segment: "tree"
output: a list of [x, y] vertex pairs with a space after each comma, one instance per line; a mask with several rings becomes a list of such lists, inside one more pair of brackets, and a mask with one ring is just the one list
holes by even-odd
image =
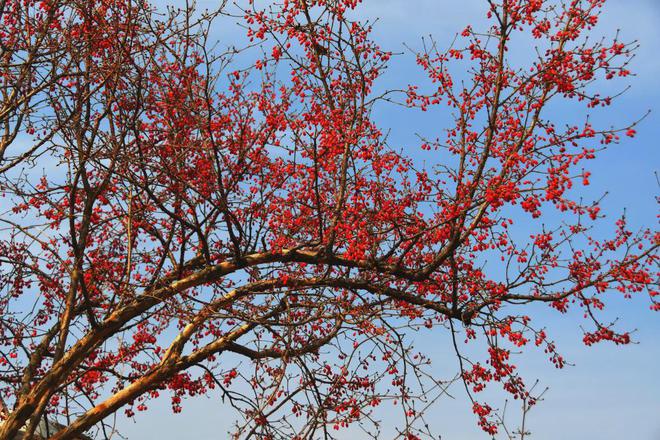
[[[563, 125], [547, 116], [551, 104], [570, 102], [575, 112], [606, 106], [615, 98], [594, 89], [597, 80], [627, 76], [634, 44], [588, 40], [605, 0], [487, 0], [490, 28], [480, 32], [468, 26], [446, 52], [431, 44], [416, 57], [430, 84], [411, 85], [404, 91], [379, 93], [377, 81], [392, 55], [370, 39], [371, 25], [351, 19], [359, 0], [287, 0], [262, 6], [249, 1], [239, 16], [250, 42], [245, 49], [219, 50], [209, 42], [209, 25], [227, 11], [197, 13], [192, 6], [161, 13], [142, 0], [5, 0], [0, 3], [2, 103], [0, 121], [4, 129], [0, 151], [3, 235], [0, 244], [0, 376], [3, 416], [0, 439], [12, 438], [22, 428], [30, 438], [43, 418], [66, 422], [51, 438], [67, 440], [93, 428], [106, 437], [114, 434], [105, 420], [121, 408], [129, 414], [147, 409], [150, 400], [169, 392], [175, 413], [181, 410], [183, 397], [217, 391], [244, 416], [236, 425], [236, 436], [264, 438], [311, 438], [357, 422], [378, 429], [372, 411], [386, 398], [398, 398], [403, 411], [402, 437], [422, 437], [424, 396], [416, 395], [414, 382], [424, 392], [444, 386], [428, 369], [428, 360], [407, 344], [406, 333], [423, 327], [487, 345], [484, 361], [467, 357], [454, 345], [462, 380], [480, 426], [491, 435], [499, 429], [495, 411], [477, 395], [493, 381], [528, 407], [538, 398], [517, 372], [513, 351], [542, 347], [559, 369], [565, 363], [546, 329], [534, 327], [535, 303], [545, 303], [562, 312], [581, 307], [592, 327], [583, 334], [587, 346], [601, 341], [629, 344], [630, 334], [599, 318], [609, 296], [648, 296], [655, 311], [659, 234], [650, 229], [632, 233], [621, 216], [609, 239], [594, 235], [606, 226], [598, 202], [582, 202], [577, 186], [589, 184], [584, 164], [623, 133], [634, 137], [634, 125], [600, 130], [587, 119]], [[403, 107], [431, 110], [446, 104], [453, 113], [452, 126], [435, 140], [396, 151], [371, 115], [376, 103], [402, 100]], [[538, 55], [525, 66], [515, 66], [507, 50], [512, 42], [534, 40]], [[521, 237], [515, 227], [523, 221], [535, 232]], [[242, 55], [260, 50], [257, 60]]]

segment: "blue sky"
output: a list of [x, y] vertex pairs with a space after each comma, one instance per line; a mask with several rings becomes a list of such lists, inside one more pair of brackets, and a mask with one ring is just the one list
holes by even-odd
[[[632, 301], [613, 301], [611, 308], [625, 326], [637, 329], [634, 337], [638, 344], [622, 347], [605, 344], [590, 348], [583, 346], [579, 325], [583, 322], [577, 313], [566, 317], [544, 310], [539, 319], [553, 329], [553, 335], [566, 358], [574, 365], [556, 371], [543, 355], [531, 353], [523, 358], [521, 368], [528, 379], [538, 378], [543, 386], [549, 387], [544, 401], [530, 413], [528, 423], [533, 440], [557, 439], [644, 440], [660, 440], [660, 367], [660, 314], [649, 312], [646, 298], [640, 297]], [[609, 0], [598, 32], [610, 36], [620, 27], [623, 40], [639, 40], [641, 45], [631, 69], [638, 75], [628, 81], [632, 87], [601, 119], [615, 125], [624, 124], [652, 109], [652, 113], [638, 127], [638, 137], [611, 148], [591, 164], [593, 195], [610, 192], [603, 203], [605, 211], [616, 217], [625, 207], [631, 224], [657, 227], [657, 206], [655, 199], [659, 189], [655, 174], [660, 164], [660, 104], [660, 2], [656, 0]], [[441, 45], [446, 44], [468, 23], [481, 23], [486, 0], [364, 0], [359, 15], [365, 18], [379, 18], [374, 35], [384, 48], [395, 51], [405, 51], [403, 43], [420, 48], [420, 36], [431, 34]], [[118, 415], [117, 429], [130, 439], [224, 439], [235, 414], [223, 407], [217, 395], [188, 400], [181, 415], [172, 415], [167, 398], [151, 405], [151, 410], [132, 421]], [[429, 410], [429, 420], [434, 431], [445, 439], [476, 439], [485, 438], [476, 427], [462, 388], [456, 386], [451, 391], [454, 398], [445, 398]], [[390, 143], [404, 145], [413, 140], [415, 132], [436, 133], [450, 121], [438, 120], [438, 114], [401, 113], [400, 108], [384, 106], [379, 108], [375, 116], [383, 128], [393, 127]], [[447, 377], [458, 368], [447, 334], [438, 331], [416, 335], [417, 347], [431, 355], [439, 375]], [[404, 55], [396, 60], [383, 81], [401, 86], [420, 78], [411, 55]], [[222, 43], [236, 37], [237, 29], [214, 31]], [[345, 432], [345, 439], [360, 439], [356, 432]], [[213, 5], [215, 1], [203, 0], [200, 6]], [[575, 118], [582, 120], [583, 115], [576, 111]], [[386, 419], [391, 409], [383, 408]]]

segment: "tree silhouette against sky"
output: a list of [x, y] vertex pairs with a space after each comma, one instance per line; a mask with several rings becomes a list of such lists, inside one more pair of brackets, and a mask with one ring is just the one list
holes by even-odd
[[[587, 115], [611, 104], [619, 95], [602, 86], [604, 81], [624, 78], [637, 43], [592, 37], [604, 0], [485, 0], [489, 28], [466, 27], [447, 49], [428, 39], [415, 59], [427, 80], [383, 91], [378, 82], [393, 55], [371, 39], [371, 23], [355, 20], [358, 0], [290, 0], [237, 4], [240, 14], [232, 16], [224, 5], [213, 13], [187, 8], [159, 10], [140, 0], [5, 0], [0, 3], [0, 91], [0, 190], [3, 202], [0, 243], [0, 439], [12, 439], [21, 429], [29, 439], [44, 419], [63, 423], [53, 439], [71, 439], [85, 432], [108, 438], [117, 435], [111, 417], [119, 410], [137, 418], [161, 393], [171, 398], [173, 412], [181, 412], [185, 397], [217, 392], [238, 414], [234, 435], [240, 438], [331, 438], [355, 423], [369, 436], [379, 437], [378, 406], [394, 400], [400, 409], [400, 438], [415, 439], [434, 436], [425, 420], [425, 411], [454, 382], [462, 384], [481, 428], [488, 435], [526, 438], [525, 414], [544, 393], [517, 371], [526, 351], [541, 350], [557, 369], [566, 364], [548, 328], [537, 326], [534, 318], [544, 304], [564, 314], [575, 308], [585, 315], [583, 343], [631, 343], [630, 332], [602, 312], [614, 296], [633, 297], [644, 307], [658, 311], [658, 233], [655, 229], [630, 230], [624, 214], [615, 223], [605, 219], [599, 201], [583, 198], [591, 160], [609, 145], [636, 134], [634, 120], [602, 128]], [[445, 125], [415, 144], [399, 146], [388, 143], [389, 127], [380, 125], [372, 115], [379, 105], [400, 105], [400, 112], [437, 111], [447, 117]], [[454, 343], [446, 351], [459, 362], [456, 377], [440, 379], [427, 358], [409, 342], [416, 331], [449, 333]], [[495, 383], [522, 405], [522, 427], [506, 427], [501, 411], [481, 393]], [[224, 51], [208, 37], [212, 23], [225, 19], [238, 21], [245, 31], [245, 43]], [[532, 48], [524, 62], [511, 55], [521, 47]]]

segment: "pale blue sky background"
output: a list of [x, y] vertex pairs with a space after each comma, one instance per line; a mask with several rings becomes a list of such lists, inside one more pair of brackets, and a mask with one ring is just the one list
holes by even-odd
[[[648, 301], [641, 297], [634, 301], [613, 302], [610, 308], [628, 328], [638, 328], [634, 338], [640, 343], [621, 348], [606, 344], [590, 348], [583, 347], [579, 325], [583, 322], [578, 313], [563, 317], [544, 309], [540, 319], [551, 329], [564, 355], [575, 366], [556, 371], [541, 353], [526, 356], [520, 367], [528, 379], [539, 378], [542, 385], [550, 387], [543, 403], [530, 413], [528, 424], [533, 440], [623, 440], [660, 440], [660, 314], [648, 311]], [[601, 119], [618, 125], [636, 118], [650, 108], [653, 112], [638, 128], [639, 136], [612, 148], [592, 164], [592, 197], [609, 190], [603, 209], [615, 216], [626, 207], [631, 224], [657, 227], [657, 205], [654, 198], [659, 192], [654, 173], [660, 165], [660, 35], [660, 0], [609, 0], [599, 33], [611, 36], [618, 27], [624, 40], [638, 39], [642, 44], [632, 68], [639, 75], [628, 82], [634, 87]], [[365, 0], [359, 15], [366, 18], [380, 18], [375, 30], [375, 37], [385, 49], [404, 52], [403, 42], [413, 47], [420, 47], [420, 36], [431, 34], [443, 47], [468, 23], [481, 23], [486, 0]], [[217, 395], [187, 400], [182, 414], [172, 415], [168, 397], [151, 404], [151, 410], [132, 421], [119, 416], [116, 427], [129, 439], [225, 439], [234, 417], [234, 413], [223, 408]], [[428, 411], [432, 429], [445, 440], [486, 438], [476, 427], [468, 402], [461, 387], [451, 389], [455, 399], [445, 398]], [[375, 116], [383, 127], [393, 127], [390, 144], [403, 146], [414, 140], [413, 133], [437, 134], [450, 121], [438, 119], [438, 115], [404, 112], [393, 106], [381, 106]], [[447, 377], [458, 369], [447, 334], [438, 330], [416, 336], [417, 346], [432, 357], [439, 376]], [[396, 60], [384, 79], [385, 83], [401, 86], [420, 78], [411, 54]], [[224, 28], [213, 31], [222, 42], [237, 39], [236, 28]], [[348, 430], [342, 438], [359, 439], [358, 433]], [[202, 6], [215, 4], [210, 0], [199, 1]], [[383, 413], [386, 418], [390, 410], [384, 407]]]

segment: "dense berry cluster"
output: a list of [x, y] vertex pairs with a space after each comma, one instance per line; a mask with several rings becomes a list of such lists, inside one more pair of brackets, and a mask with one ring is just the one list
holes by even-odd
[[[223, 52], [208, 43], [212, 14], [189, 10], [160, 12], [141, 0], [6, 0], [0, 10], [0, 126], [0, 193], [3, 203], [0, 250], [0, 438], [12, 438], [19, 429], [34, 430], [43, 415], [70, 421], [53, 439], [66, 439], [97, 426], [121, 408], [132, 417], [162, 394], [170, 394], [173, 412], [183, 411], [185, 397], [217, 392], [240, 413], [235, 435], [267, 439], [328, 437], [356, 422], [377, 433], [376, 407], [391, 400], [402, 410], [401, 434], [412, 440], [426, 435], [423, 412], [433, 393], [448, 386], [430, 373], [429, 358], [408, 345], [408, 336], [418, 330], [450, 333], [461, 369], [455, 380], [463, 381], [479, 424], [487, 434], [497, 434], [496, 410], [475, 396], [494, 382], [529, 407], [537, 398], [519, 374], [517, 353], [540, 347], [558, 369], [565, 365], [547, 329], [535, 327], [532, 303], [544, 303], [562, 313], [580, 307], [593, 330], [585, 330], [584, 343], [630, 343], [630, 334], [600, 319], [611, 295], [635, 296], [647, 292], [653, 310], [660, 310], [656, 288], [659, 234], [649, 229], [634, 234], [620, 218], [610, 239], [601, 237], [606, 225], [599, 204], [582, 201], [578, 187], [589, 184], [588, 163], [605, 147], [635, 133], [634, 125], [599, 130], [590, 120], [555, 121], [549, 108], [555, 101], [585, 112], [610, 105], [614, 98], [594, 91], [594, 81], [626, 77], [633, 44], [586, 38], [597, 23], [603, 0], [508, 0], [484, 2], [491, 28], [481, 32], [468, 26], [446, 52], [430, 44], [415, 59], [429, 81], [401, 85], [402, 92], [379, 93], [379, 80], [392, 55], [371, 39], [371, 24], [354, 20], [359, 0], [288, 0], [239, 4], [248, 47]], [[415, 145], [394, 148], [387, 143], [388, 130], [373, 118], [375, 104], [392, 99], [412, 111], [451, 110], [450, 127]], [[512, 45], [532, 40], [539, 48], [533, 60], [521, 67], [510, 56]], [[464, 344], [483, 349], [481, 360], [463, 353]]]

